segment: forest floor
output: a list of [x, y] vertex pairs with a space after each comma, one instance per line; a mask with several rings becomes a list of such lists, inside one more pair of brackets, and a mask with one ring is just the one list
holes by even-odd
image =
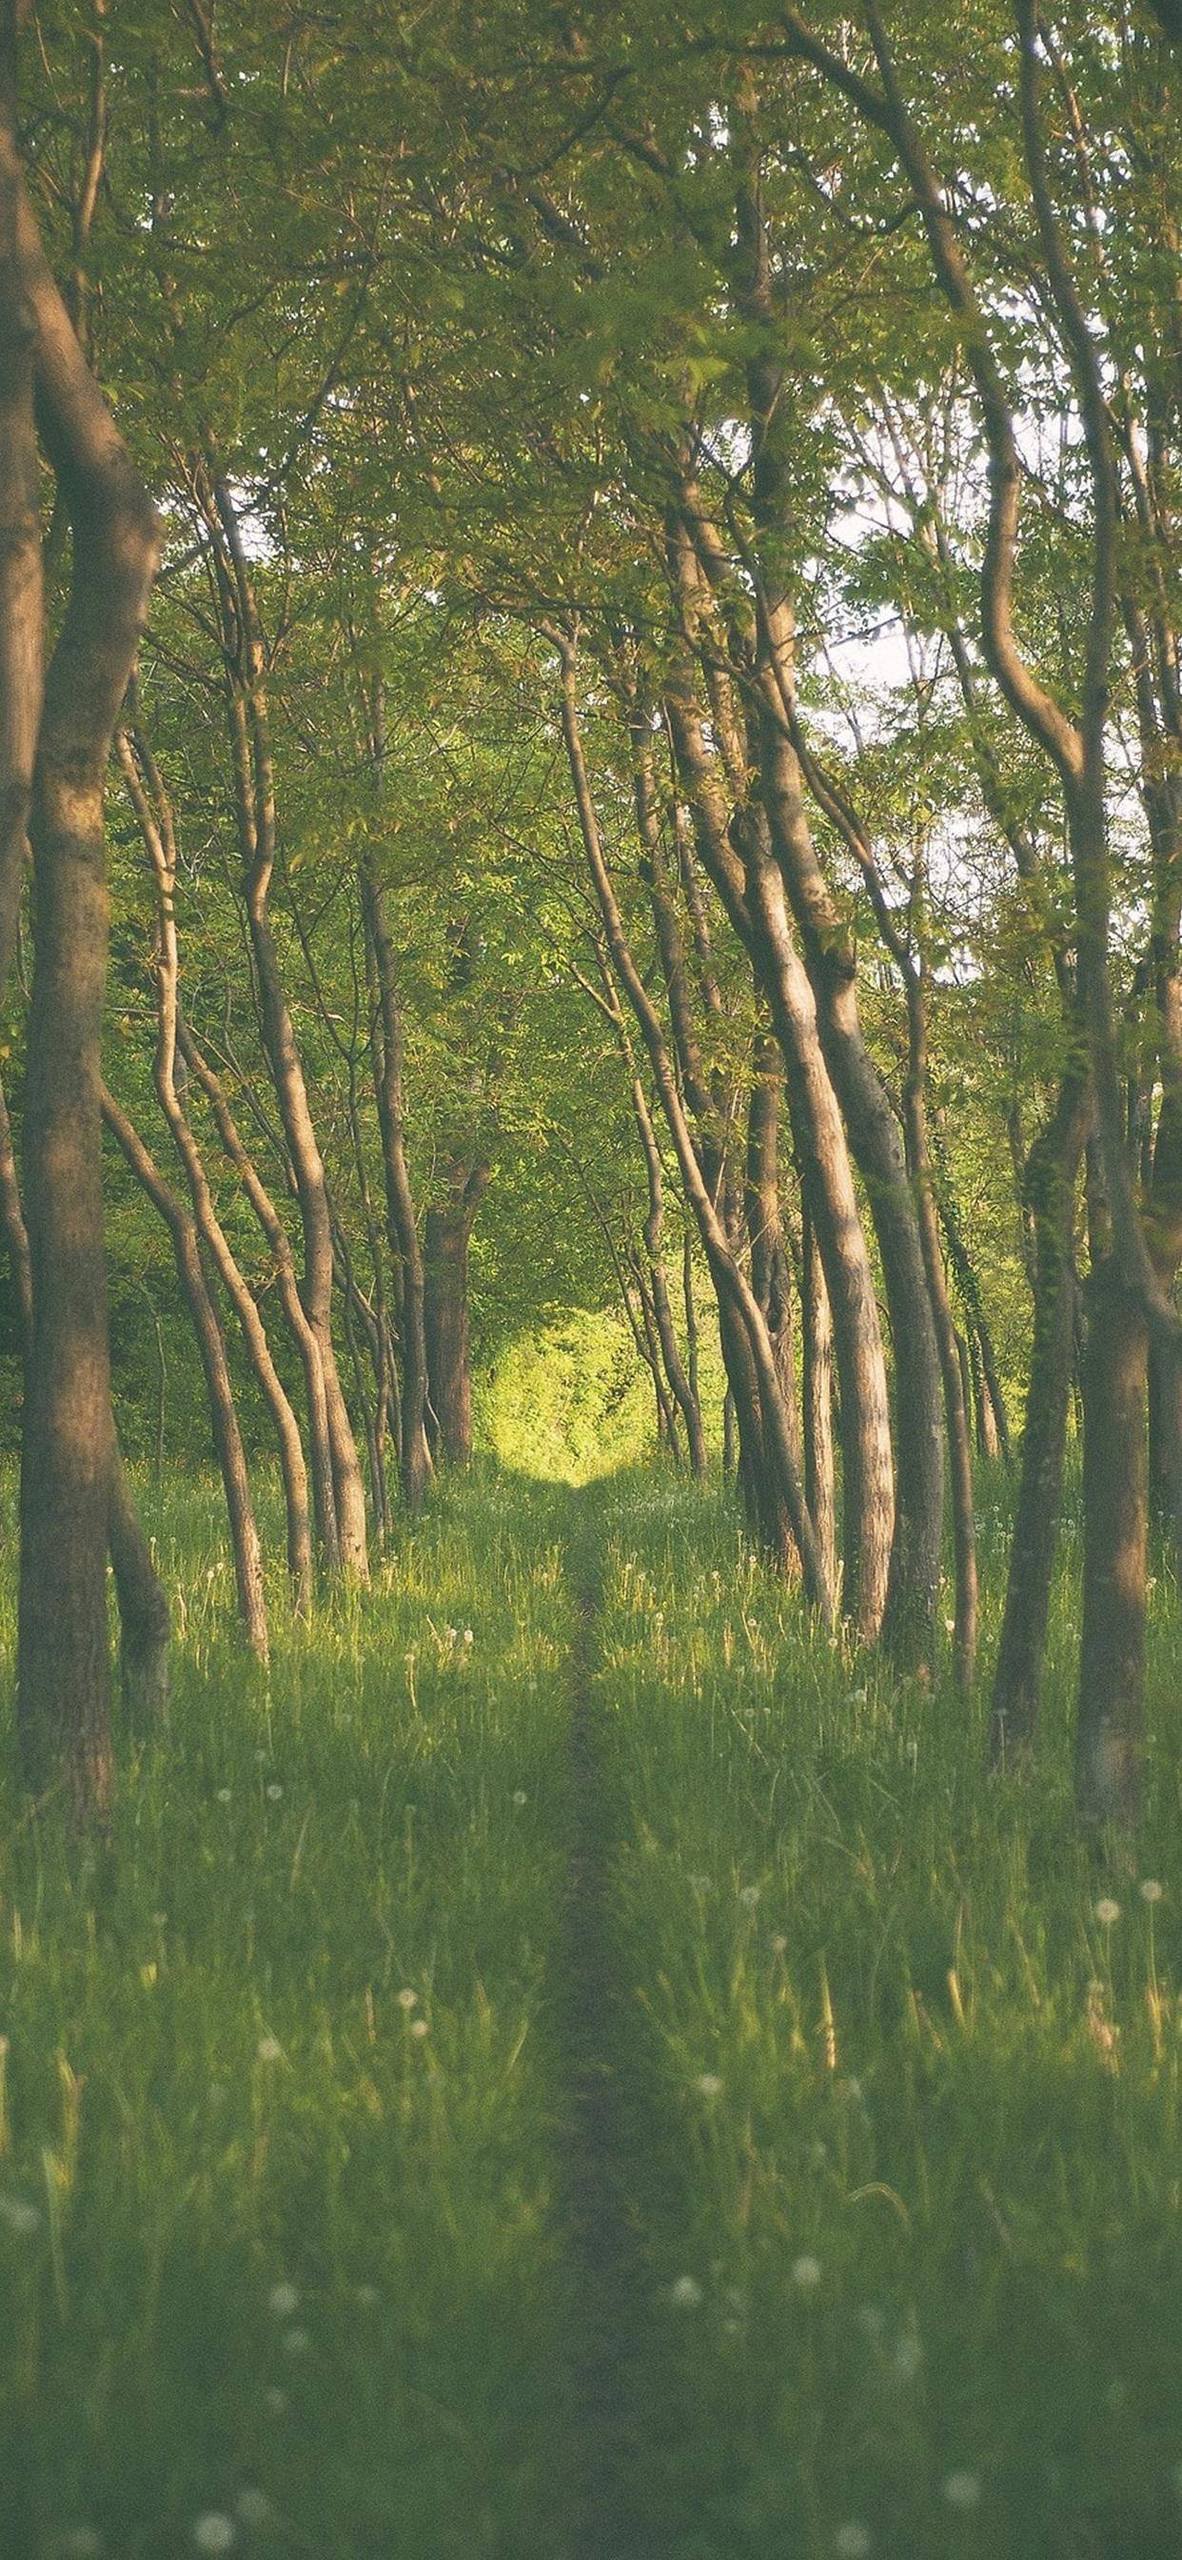
[[[1146, 1829], [1132, 1865], [1105, 1868], [1072, 1827], [1069, 1781], [1070, 1551], [1057, 1604], [1041, 1761], [1021, 1786], [983, 1776], [984, 1701], [899, 1681], [811, 1635], [793, 1597], [741, 1553], [729, 1500], [651, 1472], [574, 1490], [479, 1471], [400, 1540], [368, 1599], [335, 1601], [306, 1629], [281, 1626], [269, 1676], [242, 1662], [212, 1492], [168, 1486], [158, 1527], [178, 1620], [170, 1731], [124, 1738], [111, 1850], [80, 1873], [49, 1818], [34, 1826], [7, 1774], [0, 1865], [0, 2550], [8, 2560], [175, 2560], [186, 2551], [313, 2554], [316, 2560], [1028, 2560], [1153, 2560], [1182, 2548], [1182, 2154], [1179, 2095], [1182, 1881], [1176, 1748], [1154, 1756]], [[1153, 1730], [1172, 1745], [1182, 1625], [1163, 1585], [1150, 1665]], [[981, 1532], [990, 1587], [1002, 1579], [1005, 1498], [984, 1487]]]

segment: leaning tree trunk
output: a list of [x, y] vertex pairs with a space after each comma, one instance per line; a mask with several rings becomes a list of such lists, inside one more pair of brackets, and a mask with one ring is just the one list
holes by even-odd
[[690, 805], [703, 864], [736, 931], [749, 951], [785, 1062], [789, 1113], [802, 1190], [823, 1259], [830, 1304], [840, 1397], [843, 1489], [843, 1611], [862, 1640], [873, 1643], [880, 1632], [887, 1594], [894, 1518], [893, 1469], [887, 1380], [873, 1276], [842, 1123], [818, 1036], [815, 999], [788, 924], [783, 884], [757, 823], [741, 827], [745, 868], [736, 861], [718, 774], [706, 749], [698, 708], [688, 683], [670, 689], [666, 703], [670, 732]]
[[103, 1091], [102, 1113], [133, 1175], [168, 1228], [178, 1276], [194, 1328], [206, 1384], [213, 1439], [223, 1483], [231, 1537], [239, 1611], [252, 1652], [265, 1663], [269, 1649], [261, 1551], [250, 1491], [248, 1470], [235, 1405], [222, 1328], [202, 1270], [196, 1223], [161, 1176], [138, 1132], [111, 1095]]
[[273, 1257], [277, 1291], [287, 1325], [303, 1366], [308, 1410], [308, 1445], [317, 1533], [323, 1558], [330, 1572], [340, 1571], [340, 1557], [327, 1400], [319, 1340], [309, 1320], [300, 1294], [292, 1244], [280, 1213], [260, 1177], [229, 1106], [224, 1087], [195, 1041], [183, 1015], [178, 1018], [178, 1046], [187, 1068], [208, 1101], [226, 1158], [235, 1171]]
[[334, 1269], [331, 1206], [299, 1045], [287, 998], [270, 916], [270, 893], [277, 851], [274, 779], [265, 677], [267, 655], [234, 501], [226, 482], [201, 479], [204, 513], [213, 548], [224, 620], [227, 700], [244, 871], [246, 915], [255, 965], [262, 1044], [276, 1095], [298, 1197], [304, 1244], [303, 1305], [318, 1346], [329, 1437], [340, 1570], [362, 1582], [369, 1573], [364, 1483], [353, 1429], [337, 1366], [332, 1327]]
[[156, 986], [157, 1026], [154, 1078], [158, 1098], [187, 1181], [197, 1232], [235, 1312], [252, 1373], [272, 1419], [284, 1488], [288, 1565], [296, 1613], [307, 1614], [312, 1603], [313, 1563], [307, 1473], [299, 1424], [275, 1366], [261, 1315], [220, 1220], [197, 1141], [182, 1099], [176, 1073], [181, 1024], [179, 988], [180, 970], [175, 910], [177, 854], [170, 804], [141, 727], [137, 727], [134, 740], [123, 730], [117, 740], [119, 759], [153, 872], [157, 901]]
[[[15, 222], [20, 308], [32, 338], [38, 421], [73, 537], [71, 589], [41, 701], [29, 819], [34, 871], [34, 962], [24, 1100], [24, 1188], [33, 1298], [22, 1450], [18, 1671], [19, 1725], [26, 1776], [37, 1789], [62, 1778], [76, 1821], [103, 1814], [112, 1788], [106, 1577], [113, 1453], [101, 1171], [100, 1058], [108, 924], [103, 802], [109, 744], [147, 610], [157, 555], [156, 515], [87, 365], [45, 259], [24, 190], [10, 121], [0, 112], [0, 177], [11, 252]], [[22, 681], [35, 692], [36, 666], [30, 657]]]

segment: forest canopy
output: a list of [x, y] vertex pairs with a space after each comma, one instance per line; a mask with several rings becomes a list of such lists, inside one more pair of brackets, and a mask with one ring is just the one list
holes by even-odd
[[[1179, 556], [1178, 34], [1169, 5], [1012, 5], [896, 11], [495, 7], [386, 12], [7, 3], [3, 28], [3, 836], [5, 1329], [22, 1460], [19, 1715], [29, 1778], [64, 1770], [83, 1816], [109, 1794], [108, 1554], [131, 1688], [163, 1690], [166, 1610], [123, 1463], [212, 1447], [221, 1472], [247, 1642], [269, 1646], [253, 1474], [279, 1461], [293, 1605], [307, 1611], [320, 1576], [365, 1581], [396, 1516], [472, 1452], [473, 1416], [503, 1393], [571, 1402], [575, 1442], [645, 1389], [660, 1446], [698, 1475], [724, 1442], [751, 1538], [817, 1615], [927, 1677], [950, 1639], [962, 1686], [978, 1668], [975, 1463], [1010, 1460], [1016, 1513], [992, 1689], [992, 1753], [1013, 1762], [1032, 1746], [1065, 1464], [1084, 1453], [1077, 1784], [1086, 1813], [1128, 1816], [1138, 1801], [1150, 1515], [1182, 1521], [1179, 1345], [1182, 806]], [[562, 1332], [581, 1310], [589, 1328], [582, 1417]]]

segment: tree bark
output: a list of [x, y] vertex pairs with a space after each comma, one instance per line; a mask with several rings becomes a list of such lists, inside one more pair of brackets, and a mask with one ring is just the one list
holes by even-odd
[[1076, 1287], [1074, 1236], [1076, 1182], [1090, 1114], [1086, 1076], [1071, 1065], [1061, 1081], [1055, 1109], [1029, 1152], [1024, 1185], [1034, 1240], [1034, 1325], [1017, 1501], [1011, 1543], [1004, 1616], [992, 1691], [990, 1750], [994, 1764], [1010, 1764], [1028, 1751], [1036, 1725], [1061, 1502], [1068, 1408], [1075, 1347]]
[[1084, 1410], [1084, 1578], [1076, 1758], [1077, 1801], [1085, 1818], [1132, 1823], [1140, 1808], [1147, 1552], [1146, 1370], [1148, 1330], [1143, 1306], [1108, 1254], [1095, 1265], [1088, 1280]]
[[299, 1201], [304, 1246], [303, 1303], [319, 1349], [331, 1458], [340, 1566], [346, 1576], [363, 1582], [369, 1578], [364, 1486], [353, 1430], [339, 1375], [332, 1332], [333, 1274], [332, 1220], [326, 1176], [270, 918], [269, 899], [276, 855], [274, 782], [265, 678], [265, 647], [233, 497], [224, 479], [209, 483], [205, 519], [212, 539], [226, 626], [227, 701], [235, 766], [247, 918], [257, 978], [262, 1043], [276, 1094]]
[[179, 1279], [195, 1330], [206, 1385], [214, 1443], [224, 1488], [231, 1538], [239, 1611], [252, 1650], [260, 1661], [267, 1662], [269, 1649], [261, 1551], [250, 1492], [248, 1472], [220, 1321], [205, 1281], [195, 1222], [160, 1174], [142, 1138], [111, 1095], [103, 1091], [102, 1114], [133, 1175], [169, 1229]]
[[308, 1444], [317, 1535], [323, 1560], [331, 1574], [340, 1570], [339, 1544], [328, 1411], [319, 1338], [310, 1322], [299, 1289], [293, 1249], [283, 1219], [261, 1179], [240, 1134], [221, 1081], [207, 1061], [182, 1016], [178, 1023], [178, 1047], [188, 1069], [207, 1098], [225, 1155], [237, 1173], [246, 1196], [271, 1251], [281, 1306], [303, 1367], [308, 1409]]
[[269, 1412], [276, 1437], [285, 1499], [288, 1568], [297, 1612], [306, 1615], [312, 1604], [313, 1565], [307, 1472], [299, 1424], [276, 1369], [261, 1316], [219, 1218], [200, 1151], [178, 1088], [177, 1063], [180, 1029], [179, 956], [175, 912], [176, 848], [170, 804], [141, 725], [133, 738], [123, 730], [117, 741], [120, 762], [152, 869], [157, 901], [156, 968], [157, 1035], [154, 1066], [155, 1089], [187, 1181], [197, 1233], [234, 1309], [254, 1378]]
[[[9, 112], [0, 116], [0, 176], [11, 250], [14, 223], [21, 300], [33, 338], [33, 362], [40, 433], [73, 534], [71, 587], [36, 720], [36, 663], [25, 653], [25, 702], [9, 707], [6, 753], [17, 783], [4, 808], [10, 854], [17, 837], [29, 742], [37, 736], [28, 828], [33, 857], [35, 954], [27, 1049], [23, 1141], [33, 1304], [22, 1449], [18, 1666], [19, 1726], [26, 1777], [37, 1790], [60, 1776], [77, 1823], [104, 1816], [112, 1784], [106, 1578], [113, 1438], [101, 1184], [100, 1053], [108, 923], [103, 804], [108, 747], [147, 611], [159, 545], [155, 512], [87, 364], [44, 255], [24, 190]], [[16, 507], [27, 512], [29, 453], [18, 432]], [[11, 632], [5, 642], [5, 678], [15, 672]]]
[[433, 1469], [425, 1417], [429, 1390], [425, 1305], [426, 1282], [405, 1144], [404, 1040], [395, 964], [384, 890], [372, 852], [368, 850], [359, 871], [363, 918], [375, 976], [378, 1001], [373, 1043], [375, 1095], [381, 1139], [389, 1244], [400, 1279], [399, 1306], [402, 1349], [402, 1380], [400, 1469], [405, 1499], [412, 1512], [422, 1507]]

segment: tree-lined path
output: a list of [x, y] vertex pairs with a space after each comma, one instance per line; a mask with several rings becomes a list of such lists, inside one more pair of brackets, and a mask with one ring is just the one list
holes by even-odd
[[1177, 1675], [1182, 1496], [1182, 49], [1172, 0], [935, 1], [471, 0], [0, 0], [0, 1682], [0, 2545], [32, 2560], [176, 2560], [179, 2551], [738, 2560], [978, 2553], [1127, 2560], [1177, 2544]]

